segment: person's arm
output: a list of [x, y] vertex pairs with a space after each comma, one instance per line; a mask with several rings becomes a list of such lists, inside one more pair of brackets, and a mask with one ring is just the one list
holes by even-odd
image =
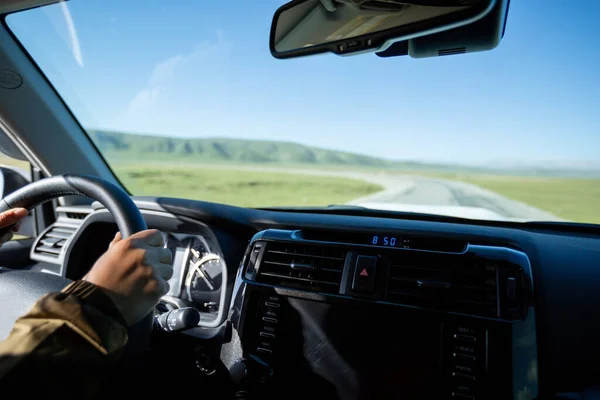
[[30, 394], [79, 394], [87, 399], [94, 393], [99, 392], [111, 367], [116, 365], [123, 347], [127, 340], [127, 330], [123, 318], [110, 299], [102, 290], [93, 284], [85, 281], [77, 281], [68, 286], [60, 293], [51, 293], [41, 298], [28, 313], [17, 320], [8, 338], [0, 344], [0, 389]]
[[[59, 293], [52, 293], [41, 298], [29, 312], [17, 320], [8, 338], [0, 344], [0, 388], [18, 393], [61, 394], [89, 398], [99, 391], [106, 383], [105, 379], [119, 358], [127, 339], [127, 328], [139, 321], [153, 309], [162, 295], [168, 291], [168, 281], [173, 273], [170, 263], [171, 255], [169, 249], [164, 249], [162, 236], [158, 231], [150, 230], [133, 235], [124, 241], [117, 235], [106, 252], [98, 261], [82, 281], [75, 282]], [[0, 226], [3, 217], [0, 213]]]

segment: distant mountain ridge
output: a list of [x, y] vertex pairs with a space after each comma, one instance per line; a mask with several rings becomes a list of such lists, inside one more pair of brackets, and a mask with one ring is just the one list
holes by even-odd
[[104, 154], [114, 157], [126, 159], [135, 156], [138, 160], [151, 159], [157, 159], [172, 160], [176, 157], [181, 158], [191, 158], [199, 162], [229, 161], [255, 163], [308, 164], [348, 165], [363, 166], [388, 167], [394, 165], [394, 162], [380, 158], [352, 153], [322, 149], [289, 142], [266, 141], [222, 138], [175, 138], [163, 136], [141, 135], [95, 130], [88, 132], [96, 145]]
[[177, 138], [155, 135], [142, 135], [101, 130], [89, 130], [89, 134], [98, 148], [113, 162], [178, 161], [205, 163], [254, 163], [258, 164], [366, 167], [382, 168], [399, 171], [426, 171], [462, 174], [477, 173], [538, 177], [559, 177], [600, 178], [600, 166], [596, 163], [588, 164], [580, 162], [547, 163], [522, 160], [497, 160], [480, 166], [410, 161], [396, 161], [354, 153], [323, 149], [291, 142], [221, 138]]

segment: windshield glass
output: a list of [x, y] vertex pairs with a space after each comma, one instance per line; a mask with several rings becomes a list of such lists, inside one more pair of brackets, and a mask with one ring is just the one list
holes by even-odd
[[380, 58], [373, 54], [344, 57], [328, 55], [278, 61], [269, 54], [268, 41], [272, 14], [284, 1], [167, 1], [75, 0], [8, 15], [6, 23], [58, 91], [122, 182], [133, 194], [190, 198], [250, 207], [352, 205], [396, 211], [408, 211], [482, 219], [521, 221], [571, 221], [600, 223], [600, 117], [600, 47], [599, 2], [554, 2], [550, 8], [544, 0], [511, 1], [504, 40], [494, 51], [417, 60], [409, 57]]

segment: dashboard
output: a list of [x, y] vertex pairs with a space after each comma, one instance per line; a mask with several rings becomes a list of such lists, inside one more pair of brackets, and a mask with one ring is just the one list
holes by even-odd
[[[230, 374], [239, 391], [260, 398], [304, 398], [317, 395], [325, 399], [451, 398], [466, 399], [501, 399], [556, 398], [557, 394], [579, 393], [600, 382], [600, 341], [600, 326], [595, 319], [600, 302], [600, 230], [595, 226], [477, 222], [463, 220], [337, 209], [284, 211], [247, 209], [181, 199], [134, 197], [150, 228], [161, 229], [173, 254], [174, 273], [170, 291], [160, 304], [165, 310], [192, 306], [202, 313], [198, 328], [185, 334], [198, 339], [226, 326], [229, 330], [218, 343], [218, 360]], [[86, 274], [117, 231], [109, 213], [96, 203], [91, 207], [59, 207], [57, 222], [38, 237], [30, 253], [39, 270], [76, 279]]]

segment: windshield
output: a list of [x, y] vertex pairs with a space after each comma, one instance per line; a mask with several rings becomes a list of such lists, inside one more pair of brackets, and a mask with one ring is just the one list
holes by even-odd
[[380, 58], [373, 54], [344, 57], [329, 55], [277, 61], [269, 54], [268, 41], [272, 15], [282, 1], [171, 1], [73, 0], [8, 15], [6, 23], [58, 91], [122, 182], [133, 194], [189, 198], [250, 207], [354, 205], [377, 209], [418, 212], [481, 219], [521, 221], [571, 221], [600, 223], [600, 91], [599, 2], [554, 2], [550, 8], [544, 0], [511, 1], [504, 40], [497, 49], [487, 52], [416, 60], [408, 57]]

